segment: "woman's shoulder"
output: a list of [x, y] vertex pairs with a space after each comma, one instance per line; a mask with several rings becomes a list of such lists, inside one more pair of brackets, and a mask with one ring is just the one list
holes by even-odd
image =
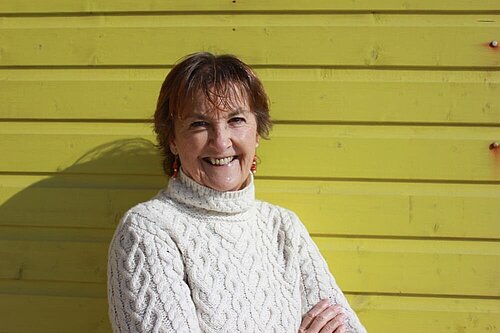
[[141, 230], [144, 232], [155, 234], [165, 229], [165, 225], [167, 225], [173, 221], [175, 216], [177, 213], [175, 207], [169, 198], [164, 195], [161, 190], [159, 193], [149, 200], [139, 203], [127, 210], [122, 217], [117, 227], [116, 232], [125, 229], [134, 229]]
[[278, 226], [283, 229], [290, 231], [299, 231], [304, 227], [298, 216], [295, 212], [287, 208], [274, 204], [264, 201], [256, 200], [257, 204], [257, 208], [258, 214], [260, 218], [276, 227]]
[[282, 206], [278, 205], [265, 201], [260, 200], [256, 200], [256, 206], [258, 211], [261, 215], [265, 215], [274, 217], [278, 217], [284, 219], [298, 219], [297, 214], [291, 210]]
[[[125, 212], [117, 226], [109, 246], [109, 254], [113, 253], [115, 259], [116, 256], [127, 257], [133, 256], [137, 248], [145, 249], [149, 249], [144, 252], [145, 257], [151, 255], [150, 249], [155, 248], [160, 248], [169, 253], [178, 253], [178, 246], [175, 237], [174, 228], [165, 227], [170, 221], [174, 220], [173, 215], [169, 210], [168, 205], [162, 199], [155, 196], [150, 200], [137, 204]], [[167, 213], [162, 216], [162, 212]]]

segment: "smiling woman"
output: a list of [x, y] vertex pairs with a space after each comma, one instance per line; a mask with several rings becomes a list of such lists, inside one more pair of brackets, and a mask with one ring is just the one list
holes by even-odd
[[249, 178], [249, 171], [255, 156], [255, 152], [258, 141], [256, 118], [245, 101], [237, 98], [233, 103], [229, 104], [230, 110], [213, 111], [212, 106], [200, 97], [188, 104], [180, 119], [176, 123], [174, 131], [175, 135], [169, 145], [170, 151], [179, 157], [182, 162], [182, 168], [185, 174], [200, 184], [219, 191], [232, 191], [240, 189], [246, 185]]
[[249, 67], [234, 56], [217, 56], [207, 53], [197, 53], [187, 57], [171, 70], [162, 86], [155, 114], [155, 129], [160, 147], [165, 157], [165, 171], [172, 176], [167, 187], [150, 200], [134, 207], [125, 214], [117, 228], [109, 249], [108, 274], [109, 313], [114, 332], [366, 332], [330, 273], [325, 261], [298, 217], [289, 210], [256, 200], [252, 173], [255, 169], [255, 153], [260, 137], [266, 137], [271, 126], [267, 97], [260, 81]]
[[235, 57], [227, 55], [215, 56], [208, 53], [198, 53], [187, 57], [170, 71], [161, 88], [155, 115], [155, 129], [158, 141], [165, 157], [164, 167], [167, 174], [172, 174], [172, 167], [176, 154], [172, 150], [172, 145], [175, 138], [179, 139], [178, 127], [182, 124], [189, 125], [192, 129], [209, 126], [211, 133], [218, 128], [210, 128], [210, 120], [216, 120], [222, 116], [235, 125], [242, 122], [253, 122], [256, 127], [255, 139], [258, 143], [258, 136], [266, 138], [272, 125], [269, 114], [268, 98], [260, 81], [250, 67], [245, 64]]

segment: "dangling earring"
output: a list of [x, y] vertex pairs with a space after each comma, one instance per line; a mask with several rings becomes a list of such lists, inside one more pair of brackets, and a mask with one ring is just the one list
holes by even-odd
[[250, 171], [255, 175], [255, 174], [257, 170], [257, 158], [255, 154], [252, 162]]
[[175, 155], [175, 157], [172, 167], [173, 172], [172, 174], [172, 178], [177, 178], [178, 172], [178, 167], [179, 169], [178, 162], [179, 164], [178, 159], [178, 155]]

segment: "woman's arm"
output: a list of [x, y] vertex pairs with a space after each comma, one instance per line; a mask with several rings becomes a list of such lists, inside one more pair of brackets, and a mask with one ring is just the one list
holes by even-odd
[[109, 314], [114, 332], [126, 333], [167, 332], [200, 332], [195, 308], [190, 295], [190, 289], [183, 279], [184, 275], [184, 266], [179, 252], [174, 242], [164, 232], [159, 235], [154, 228], [146, 227], [142, 217], [129, 213], [124, 217], [117, 230], [110, 245], [108, 263], [108, 290]]
[[[292, 213], [292, 219], [298, 228], [300, 233], [299, 248], [299, 252], [302, 287], [302, 300], [303, 304], [302, 308], [303, 314], [308, 313], [324, 299], [328, 299], [331, 305], [339, 304], [337, 308], [344, 316], [345, 333], [361, 333], [366, 331], [357, 316], [348, 303], [344, 295], [329, 270], [326, 262], [304, 226], [295, 214]], [[321, 308], [321, 304], [315, 309]], [[329, 305], [327, 302], [325, 308]]]

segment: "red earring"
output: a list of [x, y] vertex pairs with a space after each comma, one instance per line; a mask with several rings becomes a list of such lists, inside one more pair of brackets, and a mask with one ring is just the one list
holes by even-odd
[[251, 166], [250, 172], [251, 170], [252, 174], [255, 174], [257, 170], [257, 158], [258, 157], [254, 156]]
[[172, 174], [172, 178], [177, 178], [178, 172], [178, 167], [179, 169], [178, 162], [178, 157], [176, 154], [175, 157], [172, 167], [173, 172]]

